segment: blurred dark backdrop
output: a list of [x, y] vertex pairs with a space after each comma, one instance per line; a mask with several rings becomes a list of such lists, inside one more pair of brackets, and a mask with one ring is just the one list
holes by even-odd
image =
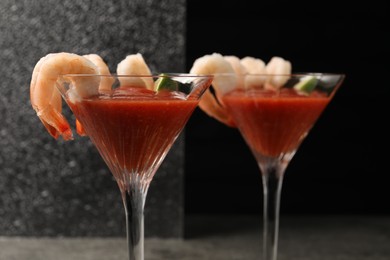
[[[345, 6], [324, 1], [316, 1], [314, 5], [300, 5], [295, 0], [286, 5], [279, 2], [235, 1], [216, 2], [201, 0], [187, 0], [187, 70], [191, 68], [193, 61], [198, 57], [215, 52], [225, 55], [235, 55], [241, 58], [248, 55], [260, 58], [267, 62], [273, 56], [280, 56], [292, 62], [294, 72], [312, 71], [317, 72], [341, 72], [347, 75], [346, 80], [293, 159], [286, 173], [282, 194], [281, 214], [390, 214], [389, 170], [387, 166], [390, 128], [388, 107], [390, 94], [388, 79], [389, 61], [388, 19], [389, 9], [387, 4], [376, 1], [363, 2]], [[236, 129], [229, 128], [210, 118], [198, 109], [190, 120], [186, 132], [186, 214], [212, 213], [235, 214], [260, 213], [262, 205], [261, 179], [256, 163]]]

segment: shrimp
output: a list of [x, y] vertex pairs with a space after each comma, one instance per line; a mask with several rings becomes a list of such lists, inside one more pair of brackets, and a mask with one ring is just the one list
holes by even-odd
[[[246, 56], [240, 60], [240, 62], [246, 69], [249, 75], [250, 74], [265, 74], [265, 62], [260, 59], [248, 56]], [[254, 77], [248, 76], [246, 77], [245, 78], [245, 88], [252, 88], [262, 86], [264, 83], [265, 78], [258, 76]]]
[[[55, 53], [47, 55], [39, 60], [34, 68], [30, 85], [30, 98], [31, 104], [43, 124], [46, 128], [50, 135], [56, 139], [61, 135], [65, 141], [73, 139], [73, 135], [68, 122], [62, 114], [62, 107], [61, 96], [58, 89], [56, 89], [60, 75], [65, 74], [98, 74], [98, 69], [92, 62], [85, 58], [75, 54], [69, 53]], [[82, 79], [77, 82], [73, 82], [75, 89], [71, 89], [74, 91], [73, 96], [77, 95], [84, 97], [93, 94], [98, 93], [98, 87], [100, 83], [100, 79], [96, 77], [88, 77], [88, 79]], [[88, 85], [97, 86], [94, 88], [83, 88], [83, 86], [90, 86]]]
[[224, 56], [224, 59], [229, 62], [237, 76], [237, 83], [236, 88], [244, 88], [244, 75], [248, 73], [247, 68], [243, 65], [238, 57], [230, 55], [231, 56]]
[[[283, 85], [288, 79], [291, 72], [291, 63], [279, 57], [273, 57], [267, 65], [260, 59], [247, 56], [241, 59], [235, 56], [223, 56], [217, 53], [206, 55], [195, 60], [189, 73], [200, 74], [213, 74], [214, 78], [212, 84], [215, 94], [214, 96], [208, 88], [199, 102], [199, 107], [208, 115], [229, 126], [235, 127], [234, 122], [224, 106], [222, 99], [223, 95], [237, 88], [255, 88], [253, 87], [277, 88]], [[279, 74], [271, 77], [271, 79], [265, 82], [266, 77], [254, 76], [250, 75], [264, 75], [267, 74]]]
[[232, 120], [222, 103], [222, 96], [236, 87], [238, 81], [233, 66], [220, 54], [214, 53], [210, 55], [206, 55], [195, 60], [189, 73], [196, 74], [210, 74], [215, 75], [212, 84], [215, 93], [215, 97], [208, 88], [204, 94], [199, 102], [199, 106], [205, 113], [223, 123], [230, 126], [235, 126]]
[[118, 77], [122, 87], [123, 86], [130, 85], [133, 87], [143, 87], [152, 90], [154, 89], [154, 82], [153, 77], [151, 77], [151, 72], [145, 61], [140, 53], [136, 53], [138, 54], [129, 55], [117, 65], [117, 75], [131, 75], [150, 76], [150, 77], [128, 78], [122, 77], [124, 78]]
[[289, 74], [291, 74], [292, 68], [291, 63], [288, 61], [283, 59], [283, 58], [274, 56], [271, 60], [270, 60], [266, 66], [265, 70], [267, 74], [275, 74], [274, 76], [270, 77], [267, 83], [270, 83], [265, 85], [265, 88], [279, 88], [285, 84], [289, 78]]
[[99, 86], [99, 90], [110, 90], [112, 89], [112, 85], [114, 82], [115, 81], [114, 78], [110, 77], [111, 74], [107, 65], [104, 61], [99, 55], [95, 54], [89, 54], [87, 55], [82, 55], [89, 60], [97, 66], [98, 70], [100, 75], [110, 75], [106, 77], [101, 77], [100, 85]]
[[240, 60], [241, 65], [245, 67], [245, 68], [249, 74], [264, 74], [265, 72], [265, 64], [263, 60], [256, 58], [248, 56], [246, 56]]

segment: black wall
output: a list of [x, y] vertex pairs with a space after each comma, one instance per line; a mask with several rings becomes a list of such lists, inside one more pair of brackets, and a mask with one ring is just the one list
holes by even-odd
[[[294, 72], [339, 72], [347, 74], [346, 80], [335, 97], [300, 148], [287, 170], [282, 193], [282, 214], [390, 214], [389, 202], [390, 197], [388, 160], [389, 154], [389, 111], [390, 83], [389, 48], [388, 5], [377, 1], [359, 2], [344, 6], [342, 2], [335, 3], [314, 1], [309, 6], [293, 2], [287, 5], [279, 2], [231, 1], [215, 3], [211, 1], [187, 0], [187, 70], [191, 68], [193, 61], [203, 55], [218, 52], [225, 55], [252, 56], [268, 61], [272, 56], [280, 56], [292, 62]], [[262, 201], [261, 179], [256, 163], [236, 129], [229, 128], [208, 117], [198, 109], [190, 120], [186, 132], [186, 210], [187, 214], [206, 213], [260, 213]]]

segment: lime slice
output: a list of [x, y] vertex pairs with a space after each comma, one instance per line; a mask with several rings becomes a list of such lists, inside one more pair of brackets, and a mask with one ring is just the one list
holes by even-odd
[[158, 79], [155, 82], [154, 89], [157, 91], [166, 90], [173, 91], [177, 91], [178, 89], [178, 82], [171, 79], [168, 75], [164, 74], [160, 74]]
[[294, 89], [295, 89], [302, 92], [309, 93], [314, 90], [318, 82], [318, 80], [316, 77], [312, 76], [305, 76], [307, 77], [303, 77], [295, 86], [294, 84]]

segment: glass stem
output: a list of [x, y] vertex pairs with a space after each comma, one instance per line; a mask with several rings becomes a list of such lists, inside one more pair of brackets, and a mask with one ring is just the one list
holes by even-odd
[[144, 260], [144, 208], [147, 191], [147, 186], [146, 188], [141, 185], [137, 180], [135, 183], [130, 183], [128, 190], [122, 191], [122, 195], [126, 216], [126, 228], [128, 248], [129, 260]]
[[262, 174], [263, 194], [263, 260], [276, 260], [277, 258], [278, 243], [279, 223], [279, 216], [281, 193], [284, 173], [285, 171], [286, 165], [279, 160], [275, 159], [271, 159], [264, 162], [259, 163]]

